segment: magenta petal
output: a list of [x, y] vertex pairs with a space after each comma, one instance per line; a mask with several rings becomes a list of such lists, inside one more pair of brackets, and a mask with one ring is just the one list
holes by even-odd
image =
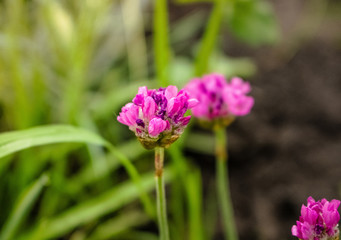
[[340, 216], [337, 210], [332, 210], [334, 211], [327, 211], [323, 212], [323, 216], [326, 226], [331, 227], [335, 226], [339, 221], [340, 220]]
[[121, 121], [120, 122], [128, 126], [134, 125], [133, 124], [127, 117], [125, 113], [121, 113], [119, 117], [121, 118], [117, 120]]
[[170, 99], [177, 96], [178, 92], [178, 88], [175, 86], [171, 86], [173, 85], [169, 86], [165, 89], [165, 96], [168, 101]]
[[229, 103], [230, 101], [228, 108], [230, 113], [231, 113], [237, 116], [243, 116], [249, 114], [254, 104], [254, 100], [252, 97], [241, 95], [243, 96], [241, 96], [234, 98], [230, 98]]
[[336, 209], [340, 206], [340, 201], [338, 200], [333, 199], [333, 201], [332, 199], [329, 203], [329, 207], [328, 208], [329, 210]]
[[311, 204], [315, 204], [316, 202], [314, 198], [310, 196], [309, 196], [307, 200], [307, 205], [310, 206]]
[[299, 233], [296, 225], [293, 225], [291, 231], [293, 236], [300, 237], [298, 235]]
[[310, 209], [303, 205], [301, 210], [301, 214], [305, 222], [309, 223], [310, 224], [315, 224], [318, 217], [318, 214], [314, 211]]
[[197, 117], [204, 117], [209, 115], [209, 102], [207, 101], [201, 101], [200, 104], [199, 103], [196, 107], [195, 106], [192, 110], [193, 115]]
[[174, 97], [170, 99], [167, 106], [167, 111], [169, 116], [173, 116], [175, 114], [180, 110], [181, 106], [181, 104], [178, 98]]
[[302, 203], [301, 212], [301, 216], [305, 222], [305, 217], [307, 214], [308, 208], [304, 205]]
[[235, 77], [231, 79], [231, 83], [230, 84], [235, 90], [236, 91], [240, 93], [241, 94], [246, 94], [250, 92], [251, 91], [251, 87], [249, 83], [248, 82], [244, 82], [241, 78]]
[[132, 124], [134, 124], [138, 118], [138, 107], [134, 105], [134, 106], [131, 107], [125, 114], [126, 116]]
[[224, 76], [220, 74], [214, 74], [214, 77], [216, 82], [216, 86], [217, 88], [221, 88], [225, 86], [227, 83], [227, 82]]
[[186, 126], [189, 122], [191, 118], [191, 116], [187, 116], [183, 118], [181, 122], [183, 126]]
[[136, 120], [138, 117], [138, 106], [137, 106], [132, 103], [128, 103], [123, 107], [121, 112], [117, 118], [117, 120], [121, 123], [126, 125], [131, 126], [135, 125], [136, 121]]
[[133, 100], [133, 102], [135, 105], [142, 106], [144, 102], [144, 96], [141, 94], [137, 94]]
[[149, 125], [148, 130], [150, 136], [153, 137], [158, 137], [159, 134], [165, 130], [167, 126], [167, 122], [163, 120], [160, 118], [154, 118], [150, 121]]
[[145, 86], [141, 87], [139, 87], [138, 92], [138, 94], [140, 94], [144, 96], [147, 96], [148, 94], [148, 88]]
[[188, 108], [190, 109], [198, 105], [199, 104], [199, 100], [195, 98], [192, 98], [188, 100]]
[[119, 122], [125, 125], [130, 126], [131, 124], [125, 119], [124, 119], [121, 115], [117, 116], [118, 123]]
[[306, 222], [302, 224], [301, 231], [302, 237], [304, 240], [308, 240], [310, 239], [314, 236], [314, 232], [312, 226], [308, 223]]
[[148, 120], [149, 120], [155, 115], [156, 107], [157, 107], [155, 102], [153, 98], [149, 96], [148, 95], [145, 99], [143, 109], [142, 107], [143, 116]]

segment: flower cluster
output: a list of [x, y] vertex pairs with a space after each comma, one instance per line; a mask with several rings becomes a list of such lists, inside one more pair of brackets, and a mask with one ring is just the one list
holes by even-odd
[[340, 200], [331, 200], [330, 202], [325, 199], [316, 202], [311, 196], [307, 200], [307, 206], [302, 205], [300, 218], [292, 228], [292, 234], [300, 239], [305, 240], [334, 240], [338, 239], [339, 234], [338, 223], [340, 219], [340, 215], [337, 210], [340, 204]]
[[203, 78], [195, 78], [188, 83], [185, 88], [191, 96], [199, 100], [200, 103], [192, 110], [193, 115], [205, 122], [217, 121], [219, 124], [226, 125], [232, 121], [235, 116], [243, 116], [248, 114], [253, 106], [254, 102], [253, 98], [247, 95], [251, 90], [250, 84], [237, 77], [233, 78], [228, 84], [224, 76], [217, 74], [211, 74], [201, 77]]
[[153, 89], [147, 89], [147, 87], [140, 87], [133, 101], [125, 105], [117, 118], [119, 122], [128, 126], [130, 130], [135, 132], [136, 135], [144, 147], [151, 149], [158, 146], [161, 147], [167, 147], [176, 140], [177, 140], [190, 120], [191, 116], [184, 116], [187, 110], [197, 105], [198, 100], [194, 98], [190, 98], [188, 94], [185, 90], [178, 91], [177, 86], [169, 86], [166, 88], [161, 88], [157, 90]]

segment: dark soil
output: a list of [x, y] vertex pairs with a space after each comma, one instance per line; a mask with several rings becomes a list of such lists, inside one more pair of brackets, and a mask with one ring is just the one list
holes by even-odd
[[253, 94], [256, 104], [252, 113], [248, 117], [239, 119], [229, 130], [230, 148], [230, 169], [232, 193], [241, 239], [255, 239], [254, 233], [258, 233], [256, 239], [267, 239], [271, 240], [290, 239], [290, 230], [299, 215], [301, 206], [309, 195], [317, 199], [324, 198], [330, 199], [335, 198], [340, 199], [339, 190], [341, 168], [341, 51], [317, 41], [312, 41], [299, 51], [291, 61], [270, 71], [261, 72], [255, 77]]
[[[252, 94], [255, 98], [256, 103], [252, 113], [247, 117], [239, 119], [229, 130], [230, 171], [232, 194], [239, 232], [242, 240], [257, 239], [275, 240], [288, 239], [297, 239], [291, 236], [291, 227], [299, 217], [301, 204], [306, 204], [307, 196], [312, 196], [317, 199], [325, 198], [329, 200], [333, 198], [340, 199], [341, 165], [341, 41], [339, 28], [335, 28], [335, 22], [325, 19], [314, 37], [303, 42], [290, 58], [279, 58], [276, 52], [279, 48], [275, 48], [259, 50], [241, 50], [255, 55], [260, 71], [252, 80], [254, 89]], [[296, 16], [291, 12], [283, 13], [280, 7], [292, 9], [298, 15], [301, 3], [289, 1], [284, 6], [283, 1], [276, 1], [275, 8], [283, 30], [291, 28], [287, 26]], [[289, 45], [285, 40], [281, 47]]]

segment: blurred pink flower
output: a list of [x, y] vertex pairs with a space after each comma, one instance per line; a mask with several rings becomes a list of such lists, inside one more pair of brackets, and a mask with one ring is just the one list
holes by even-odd
[[240, 78], [235, 77], [228, 83], [222, 74], [212, 74], [206, 75], [201, 78], [196, 78], [190, 81], [184, 88], [189, 92], [190, 96], [199, 100], [199, 104], [194, 108], [192, 110], [193, 115], [198, 118], [204, 120], [209, 121], [221, 118], [230, 118], [236, 116], [243, 116], [249, 113], [254, 104], [254, 99], [247, 95], [251, 90], [250, 84], [244, 81]]
[[191, 117], [189, 116], [184, 117], [184, 115], [188, 109], [193, 108], [198, 102], [198, 100], [194, 98], [190, 98], [188, 93], [184, 90], [178, 91], [177, 86], [169, 86], [166, 88], [161, 88], [157, 90], [153, 89], [147, 89], [147, 87], [140, 87], [133, 101], [125, 105], [116, 119], [121, 123], [128, 126], [130, 130], [134, 132], [141, 142], [146, 148], [152, 148], [156, 146], [164, 147], [175, 141], [180, 136], [187, 125]]
[[334, 199], [329, 202], [325, 199], [320, 200], [316, 202], [311, 196], [307, 200], [307, 206], [302, 205], [300, 218], [292, 228], [292, 234], [300, 239], [305, 240], [331, 240], [338, 239], [339, 234], [338, 223], [340, 219], [340, 215], [337, 209], [340, 205], [340, 201]]

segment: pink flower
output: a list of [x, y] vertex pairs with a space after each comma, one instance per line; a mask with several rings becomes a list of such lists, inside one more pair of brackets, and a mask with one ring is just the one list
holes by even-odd
[[338, 239], [339, 231], [338, 227], [338, 223], [340, 219], [340, 215], [337, 210], [340, 204], [340, 201], [334, 199], [329, 202], [325, 199], [320, 200], [316, 202], [311, 196], [307, 200], [307, 206], [302, 205], [300, 218], [292, 228], [292, 234], [300, 239], [305, 240], [331, 240]]
[[254, 99], [247, 95], [251, 90], [250, 84], [244, 81], [240, 78], [234, 77], [229, 84], [223, 76], [218, 74], [211, 74], [201, 77], [203, 78], [196, 78], [192, 80], [186, 85], [185, 89], [189, 92], [190, 96], [199, 100], [199, 104], [194, 108], [192, 110], [193, 115], [200, 119], [208, 121], [213, 121], [211, 120], [230, 118], [236, 116], [243, 116], [249, 113], [254, 104]]
[[134, 131], [136, 135], [144, 146], [147, 148], [152, 148], [156, 146], [164, 147], [175, 141], [180, 136], [190, 120], [190, 116], [183, 117], [187, 110], [198, 104], [198, 100], [194, 98], [190, 98], [188, 93], [183, 90], [178, 91], [177, 86], [169, 86], [166, 88], [161, 88], [157, 90], [153, 89], [150, 90], [146, 87], [140, 87], [133, 101], [125, 105], [116, 119], [121, 123], [128, 126], [130, 130]]

